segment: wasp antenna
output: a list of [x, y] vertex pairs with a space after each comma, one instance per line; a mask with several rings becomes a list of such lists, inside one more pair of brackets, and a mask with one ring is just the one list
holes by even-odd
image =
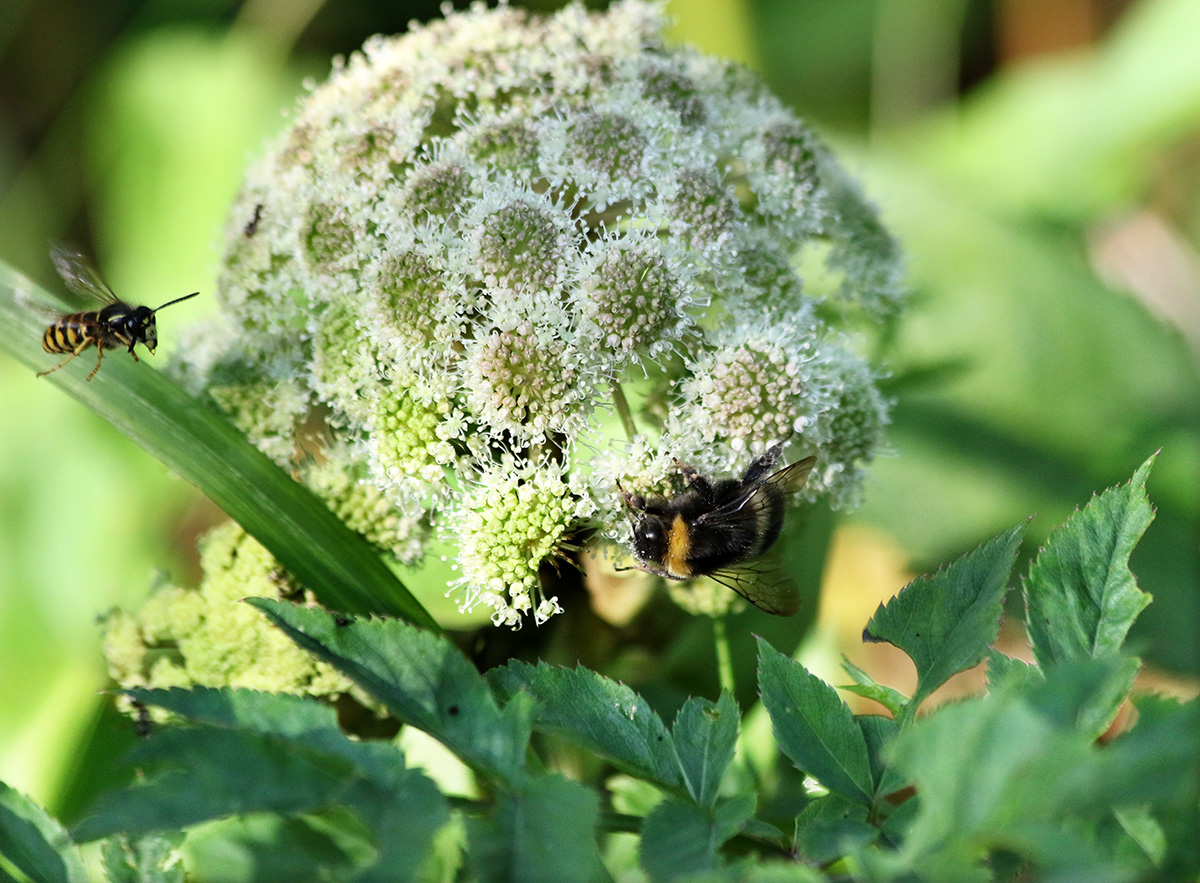
[[154, 309], [152, 312], [156, 312], [168, 306], [173, 305], [192, 298], [199, 295], [200, 292], [194, 292], [190, 294], [173, 300], [163, 304], [159, 307]]

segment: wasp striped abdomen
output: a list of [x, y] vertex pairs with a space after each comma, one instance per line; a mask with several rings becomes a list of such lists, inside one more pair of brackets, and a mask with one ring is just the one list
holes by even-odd
[[97, 311], [90, 311], [66, 315], [57, 320], [46, 329], [43, 339], [43, 350], [52, 353], [68, 353], [77, 354], [88, 346], [97, 342], [98, 336]]

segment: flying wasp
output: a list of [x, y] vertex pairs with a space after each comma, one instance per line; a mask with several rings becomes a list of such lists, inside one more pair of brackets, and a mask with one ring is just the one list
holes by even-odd
[[790, 617], [800, 608], [796, 585], [768, 566], [760, 566], [759, 560], [777, 540], [783, 528], [788, 495], [802, 488], [817, 459], [813, 455], [776, 471], [785, 443], [778, 443], [752, 462], [740, 479], [729, 478], [710, 480], [688, 465], [675, 462], [689, 487], [670, 499], [643, 496], [620, 490], [633, 522], [633, 550], [641, 569], [674, 581], [706, 576], [736, 591], [753, 605], [769, 613]]
[[199, 291], [170, 301], [154, 309], [143, 306], [134, 306], [118, 299], [94, 266], [81, 254], [62, 245], [51, 249], [51, 259], [68, 289], [80, 296], [97, 298], [106, 305], [100, 310], [77, 312], [60, 316], [44, 332], [42, 346], [48, 353], [68, 353], [68, 357], [53, 368], [37, 373], [42, 376], [58, 370], [90, 346], [95, 345], [98, 351], [97, 365], [86, 378], [89, 382], [99, 370], [105, 349], [125, 348], [138, 361], [134, 346], [140, 342], [153, 354], [157, 346], [156, 313], [163, 308], [197, 296]]

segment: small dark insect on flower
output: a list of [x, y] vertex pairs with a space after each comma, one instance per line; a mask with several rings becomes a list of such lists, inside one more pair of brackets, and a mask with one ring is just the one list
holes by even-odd
[[755, 606], [771, 614], [790, 616], [800, 608], [796, 585], [768, 567], [758, 566], [756, 561], [768, 551], [782, 532], [788, 495], [802, 488], [816, 460], [814, 455], [773, 472], [785, 445], [778, 443], [752, 462], [741, 478], [708, 479], [689, 466], [676, 462], [689, 487], [671, 499], [645, 497], [620, 491], [633, 519], [633, 549], [641, 569], [674, 581], [706, 576], [734, 590]]
[[102, 309], [62, 315], [47, 328], [43, 336], [43, 350], [52, 353], [68, 353], [68, 357], [53, 368], [37, 373], [42, 376], [58, 370], [90, 346], [95, 345], [98, 351], [97, 365], [86, 378], [89, 382], [99, 370], [104, 350], [125, 347], [137, 362], [135, 345], [142, 342], [153, 355], [157, 345], [156, 312], [166, 307], [197, 296], [199, 291], [170, 301], [154, 309], [143, 306], [134, 306], [118, 299], [91, 263], [81, 254], [62, 246], [55, 246], [51, 251], [51, 258], [68, 289], [80, 296], [96, 298], [106, 304]]
[[252, 218], [245, 226], [243, 231], [246, 238], [250, 238], [254, 236], [257, 231], [264, 206], [260, 203], [255, 206]]

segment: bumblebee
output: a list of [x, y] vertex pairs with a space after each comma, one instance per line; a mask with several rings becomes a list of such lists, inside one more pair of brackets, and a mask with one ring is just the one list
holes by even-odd
[[86, 378], [89, 382], [99, 370], [104, 350], [125, 347], [137, 362], [135, 344], [142, 343], [153, 355], [157, 344], [155, 313], [163, 308], [197, 296], [199, 291], [170, 301], [154, 309], [143, 306], [133, 306], [118, 299], [97, 271], [83, 255], [62, 246], [55, 246], [51, 252], [52, 261], [68, 289], [79, 296], [99, 298], [106, 305], [98, 311], [84, 311], [62, 315], [47, 328], [43, 336], [43, 349], [50, 353], [70, 353], [65, 359], [53, 368], [37, 373], [42, 376], [58, 370], [90, 346], [95, 345], [98, 351], [97, 365]]
[[788, 495], [802, 488], [817, 459], [813, 455], [776, 471], [785, 443], [778, 443], [752, 462], [741, 478], [707, 479], [690, 466], [675, 462], [689, 487], [671, 499], [647, 498], [620, 490], [633, 522], [633, 550], [641, 569], [674, 581], [706, 576], [732, 589], [761, 610], [788, 617], [799, 609], [799, 598], [795, 586], [759, 561], [777, 540], [783, 528]]

